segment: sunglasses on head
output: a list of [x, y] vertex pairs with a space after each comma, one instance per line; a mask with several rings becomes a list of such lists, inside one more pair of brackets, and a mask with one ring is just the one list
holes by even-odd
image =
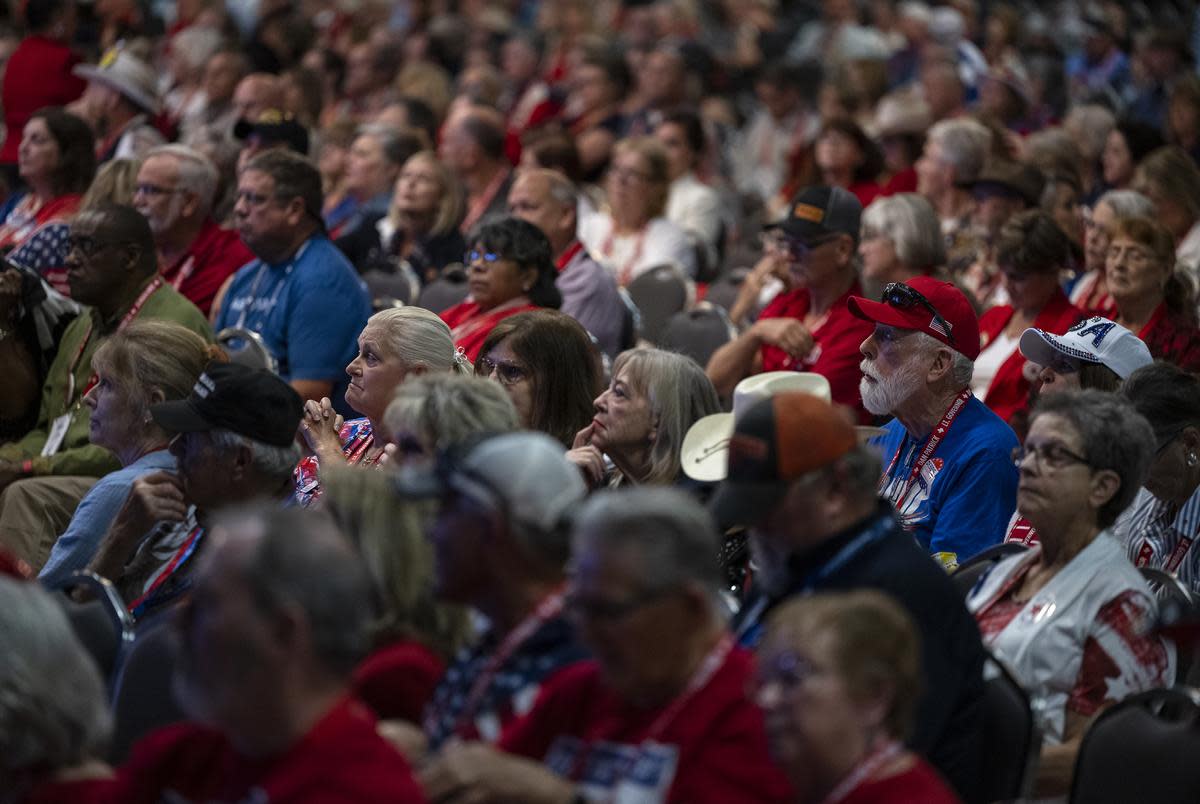
[[932, 314], [934, 323], [939, 326], [950, 343], [955, 343], [952, 331], [952, 326], [922, 294], [905, 283], [889, 283], [884, 289], [882, 299], [884, 303], [902, 310], [920, 306]]

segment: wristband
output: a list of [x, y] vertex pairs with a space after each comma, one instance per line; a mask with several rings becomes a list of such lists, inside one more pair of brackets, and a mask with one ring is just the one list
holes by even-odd
[[26, 459], [21, 463], [20, 468], [21, 474], [25, 476], [33, 476], [33, 463], [32, 459]]

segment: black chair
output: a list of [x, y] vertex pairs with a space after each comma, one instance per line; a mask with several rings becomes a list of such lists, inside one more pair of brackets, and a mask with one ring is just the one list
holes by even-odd
[[978, 581], [989, 569], [1003, 558], [1026, 551], [1028, 546], [1020, 542], [1002, 542], [986, 549], [959, 564], [951, 575], [951, 579], [965, 599]]
[[982, 724], [985, 762], [980, 781], [980, 801], [1008, 801], [1027, 797], [1031, 792], [1040, 755], [1041, 737], [1028, 695], [1001, 663], [989, 655], [984, 666], [984, 695], [982, 707]]
[[705, 295], [704, 300], [716, 306], [722, 307], [727, 313], [731, 310], [737, 299], [744, 281], [752, 269], [746, 268], [737, 268], [721, 276], [711, 283]]
[[638, 342], [641, 330], [641, 313], [626, 288], [618, 287], [618, 294], [624, 306], [620, 339], [620, 351], [634, 348]]
[[[106, 682], [111, 690], [115, 669], [122, 656], [134, 639], [135, 623], [119, 594], [111, 582], [91, 572], [77, 572], [53, 590], [62, 593], [56, 595], [81, 643], [96, 662]], [[89, 592], [91, 599], [85, 602], [77, 602], [69, 596], [69, 591], [76, 588], [83, 588]]]
[[1153, 802], [1157, 804], [1194, 804], [1200, 800], [1200, 763], [1195, 761], [1200, 754], [1200, 693], [1188, 686], [1150, 691], [1131, 696], [1102, 713], [1085, 733], [1077, 756], [1069, 801], [1073, 804], [1125, 804], [1129, 802]]
[[1163, 634], [1174, 641], [1177, 649], [1175, 682], [1182, 684], [1191, 682], [1193, 668], [1197, 666], [1196, 657], [1200, 647], [1196, 640], [1196, 628], [1194, 624], [1200, 614], [1197, 608], [1195, 599], [1188, 587], [1173, 574], [1161, 569], [1150, 567], [1140, 567], [1139, 572], [1156, 597], [1159, 605], [1158, 626], [1188, 635], [1186, 639], [1178, 639], [1174, 633]]
[[392, 307], [410, 305], [420, 294], [420, 284], [410, 267], [403, 266], [394, 272], [387, 272], [377, 269], [371, 269], [362, 274], [362, 278], [367, 287], [375, 311]]
[[185, 719], [185, 715], [176, 702], [172, 690], [172, 685], [178, 650], [174, 633], [167, 618], [159, 618], [143, 625], [123, 658], [116, 675], [112, 700], [114, 727], [109, 753], [109, 761], [118, 765], [127, 758], [130, 748], [142, 737], [154, 729]]
[[735, 338], [737, 334], [724, 309], [702, 301], [694, 310], [678, 312], [670, 318], [664, 328], [659, 343], [660, 348], [685, 354], [695, 360], [701, 367], [705, 367], [715, 351]]
[[436, 313], [440, 313], [447, 309], [465, 301], [469, 293], [466, 268], [456, 263], [444, 269], [440, 276], [425, 286], [421, 291], [416, 301], [416, 305]]
[[278, 374], [278, 362], [267, 346], [259, 333], [244, 328], [230, 327], [222, 330], [216, 334], [216, 341], [228, 354], [231, 362], [242, 364], [257, 369], [263, 369]]
[[663, 329], [672, 315], [685, 309], [689, 300], [689, 292], [686, 280], [676, 266], [662, 265], [651, 269], [640, 275], [627, 286], [628, 292], [640, 312], [641, 324], [640, 338], [657, 345]]

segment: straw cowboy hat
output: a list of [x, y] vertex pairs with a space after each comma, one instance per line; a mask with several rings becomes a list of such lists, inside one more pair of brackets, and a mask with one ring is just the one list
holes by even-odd
[[160, 110], [157, 86], [158, 77], [152, 67], [129, 53], [116, 48], [107, 51], [97, 65], [82, 64], [75, 67], [72, 73], [91, 82], [95, 82], [107, 87], [118, 93], [143, 110], [155, 116]]

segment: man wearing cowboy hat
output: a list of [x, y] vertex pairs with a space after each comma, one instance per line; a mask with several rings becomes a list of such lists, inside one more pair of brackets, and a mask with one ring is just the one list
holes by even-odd
[[166, 143], [164, 137], [149, 121], [160, 111], [156, 74], [152, 67], [128, 52], [114, 48], [105, 54], [98, 65], [78, 65], [73, 72], [89, 82], [76, 110], [92, 127], [96, 135], [98, 163], [117, 158], [139, 158], [150, 149]]

